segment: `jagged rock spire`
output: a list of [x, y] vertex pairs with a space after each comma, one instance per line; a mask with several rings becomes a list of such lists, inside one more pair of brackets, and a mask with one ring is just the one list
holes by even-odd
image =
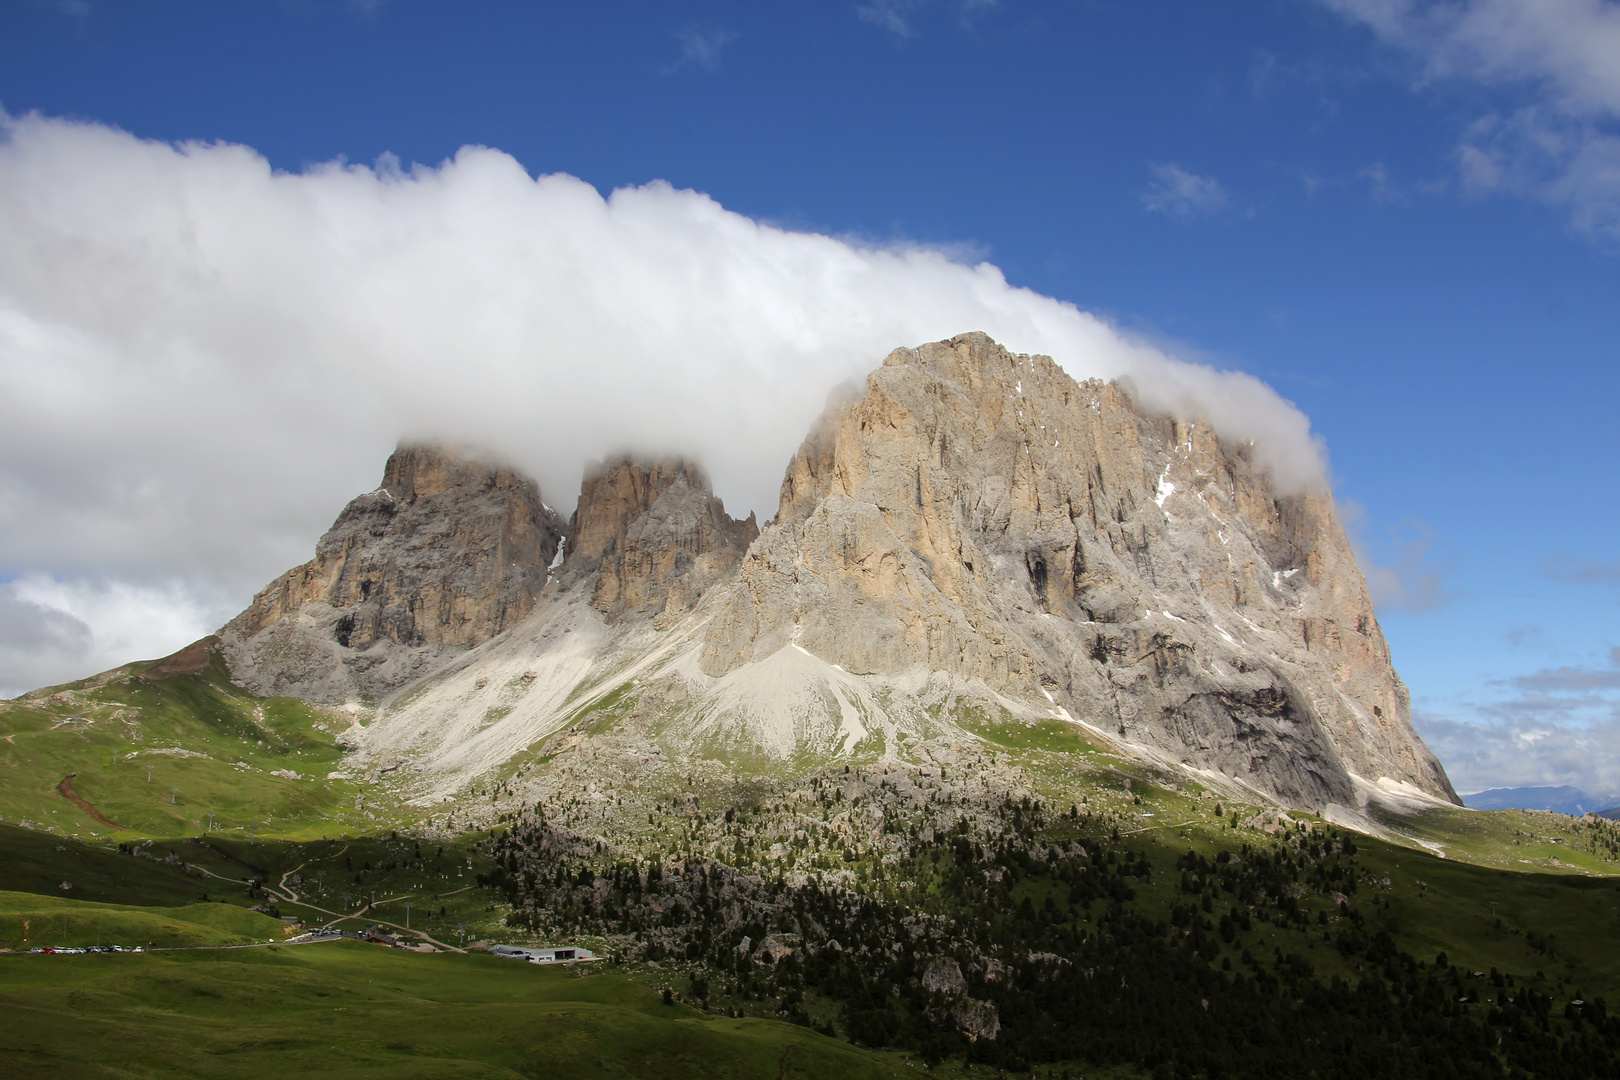
[[570, 530], [571, 546], [565, 568], [565, 580], [595, 572], [598, 576], [592, 601], [594, 607], [613, 618], [631, 611], [670, 619], [691, 609], [707, 589], [731, 574], [759, 531], [753, 515], [740, 522], [726, 515], [722, 501], [713, 495], [708, 477], [695, 463], [677, 457], [647, 462], [628, 455], [588, 467]]

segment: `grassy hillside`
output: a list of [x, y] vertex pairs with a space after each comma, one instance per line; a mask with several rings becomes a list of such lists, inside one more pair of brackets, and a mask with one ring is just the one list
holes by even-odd
[[1593, 815], [1577, 817], [1546, 811], [1504, 810], [1483, 812], [1457, 809], [1435, 809], [1400, 817], [1386, 816], [1384, 821], [1418, 842], [1430, 844], [1452, 858], [1501, 869], [1528, 872], [1620, 874], [1620, 831], [1610, 820]]
[[141, 846], [142, 857], [134, 857], [108, 841], [92, 841], [56, 836], [12, 825], [0, 825], [0, 887], [15, 891], [39, 893], [69, 899], [148, 906], [179, 906], [200, 900], [211, 890], [201, 876], [186, 872], [181, 856], [194, 859], [201, 849], [178, 840]]
[[[202, 943], [204, 937], [144, 937], [129, 919], [109, 921], [112, 907], [139, 909], [156, 918], [243, 928], [234, 940], [279, 939], [280, 915], [352, 931], [376, 924], [412, 931], [448, 945], [488, 937], [504, 929], [504, 910], [495, 909], [493, 896], [475, 882], [492, 867], [488, 856], [471, 837], [448, 843], [422, 842], [396, 833], [334, 841], [236, 840], [217, 836], [114, 844], [53, 836], [14, 826], [0, 826], [0, 887], [10, 899], [0, 903], [0, 948], [21, 949], [39, 945], [140, 944], [156, 939], [172, 943]], [[45, 910], [27, 899], [31, 895], [50, 910], [60, 933], [24, 941], [22, 920]], [[232, 922], [226, 910], [244, 916], [248, 922]]]
[[211, 830], [241, 835], [265, 828], [283, 835], [316, 836], [344, 829], [363, 830], [371, 821], [354, 803], [363, 790], [353, 782], [327, 776], [341, 765], [342, 752], [335, 739], [348, 723], [293, 699], [254, 697], [231, 684], [220, 657], [212, 653], [202, 670], [150, 677], [158, 662], [132, 664], [94, 679], [39, 691], [0, 706], [0, 821], [28, 823], [37, 829], [87, 837], [192, 835]]
[[[848, 861], [843, 875], [819, 879], [754, 864], [748, 877], [699, 854], [653, 860], [595, 854], [569, 831], [532, 817], [495, 843], [496, 884], [513, 907], [513, 919], [545, 938], [590, 935], [690, 979], [691, 991], [730, 1011], [785, 1016], [856, 1041], [1009, 1070], [1147, 1066], [1157, 1075], [1496, 1076], [1581, 1077], [1620, 1066], [1620, 1022], [1608, 1020], [1606, 1003], [1620, 990], [1620, 933], [1608, 912], [1620, 899], [1615, 877], [1507, 873], [1360, 836], [1311, 820], [1232, 828], [1226, 815], [1125, 834], [1115, 813], [1052, 812], [1027, 799], [962, 815], [954, 828], [917, 830], [889, 856]], [[839, 816], [850, 800], [841, 790], [821, 791], [823, 810]], [[734, 823], [749, 811], [726, 806], [715, 813]]]
[[27, 956], [0, 958], [0, 1075], [19, 1078], [166, 1076], [220, 1077], [555, 1077], [744, 1078], [917, 1076], [917, 1071], [888, 1056], [867, 1052], [788, 1023], [705, 1014], [679, 1003], [665, 1004], [660, 994], [612, 969], [545, 968], [483, 956], [414, 956], [365, 944], [332, 943], [306, 946], [131, 956]]
[[170, 908], [91, 903], [21, 892], [0, 892], [0, 946], [21, 952], [40, 947], [77, 947], [108, 945], [151, 947], [225, 946], [284, 939], [286, 926], [279, 920], [225, 903], [199, 903]]

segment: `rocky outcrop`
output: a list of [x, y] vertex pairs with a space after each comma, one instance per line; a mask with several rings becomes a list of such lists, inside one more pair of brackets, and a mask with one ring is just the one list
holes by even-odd
[[507, 466], [437, 446], [403, 445], [388, 459], [381, 487], [350, 502], [317, 545], [315, 558], [276, 579], [219, 633], [235, 679], [258, 693], [293, 695], [324, 702], [376, 697], [416, 677], [444, 655], [486, 642], [526, 617], [532, 611], [563, 533], [562, 521], [543, 502], [536, 483]]
[[665, 620], [688, 612], [709, 588], [732, 575], [759, 530], [752, 514], [744, 521], [733, 520], [713, 493], [707, 476], [691, 462], [674, 458], [651, 462], [624, 457], [591, 468], [585, 476], [571, 530], [571, 544], [565, 566], [565, 582], [597, 573], [592, 605], [612, 619], [633, 612]]
[[787, 469], [778, 516], [754, 544], [709, 627], [700, 664], [714, 678], [772, 656], [790, 643], [852, 673], [897, 675], [919, 669], [950, 672], [1026, 699], [1041, 695], [1066, 712], [1161, 756], [1225, 774], [1295, 805], [1354, 804], [1353, 775], [1394, 778], [1455, 801], [1444, 772], [1410, 727], [1408, 694], [1394, 671], [1365, 586], [1327, 492], [1278, 493], [1245, 446], [1223, 441], [1205, 424], [1146, 414], [1119, 385], [1071, 380], [1050, 358], [1012, 354], [980, 333], [896, 352], [868, 380], [864, 397], [830, 409]]

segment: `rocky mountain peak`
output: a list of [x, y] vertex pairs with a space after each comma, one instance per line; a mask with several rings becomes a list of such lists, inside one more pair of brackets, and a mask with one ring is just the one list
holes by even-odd
[[587, 469], [572, 526], [564, 582], [596, 572], [592, 606], [612, 618], [632, 611], [667, 619], [687, 612], [710, 587], [733, 571], [759, 530], [752, 514], [741, 522], [726, 514], [722, 501], [713, 495], [708, 476], [694, 463], [677, 457], [651, 461], [623, 456]]
[[433, 443], [402, 443], [387, 460], [379, 491], [385, 491], [396, 501], [408, 504], [459, 489], [478, 488], [488, 485], [511, 487], [533, 486], [532, 482], [505, 465], [487, 460], [479, 451], [469, 448], [453, 448]]
[[1147, 414], [1116, 383], [1075, 382], [1048, 357], [1013, 354], [981, 333], [890, 353], [857, 400], [833, 406], [787, 468], [780, 511], [741, 564], [738, 581], [709, 627], [702, 669], [717, 678], [793, 645], [850, 672], [896, 676], [917, 669], [948, 672], [1021, 698], [1045, 697], [1066, 716], [1084, 718], [1147, 750], [1222, 773], [1297, 805], [1353, 804], [1356, 779], [1392, 778], [1454, 800], [1442, 769], [1410, 728], [1408, 695], [1393, 669], [1361, 575], [1326, 493], [1278, 494], [1245, 445], [1223, 441], [1205, 423]]
[[443, 651], [475, 647], [521, 621], [533, 609], [562, 535], [562, 520], [543, 503], [537, 484], [509, 466], [462, 451], [432, 444], [406, 444], [389, 457], [381, 487], [351, 501], [316, 546], [315, 559], [284, 574], [256, 596], [252, 604], [220, 632], [229, 658], [243, 683], [260, 692], [295, 693], [317, 700], [342, 700], [353, 693], [373, 697], [413, 677]]

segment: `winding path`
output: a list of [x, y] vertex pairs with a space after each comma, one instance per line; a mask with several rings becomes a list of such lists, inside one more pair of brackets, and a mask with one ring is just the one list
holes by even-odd
[[[260, 880], [261, 887], [278, 902], [296, 906], [331, 917], [322, 925], [331, 926], [338, 922], [367, 916], [372, 923], [401, 931], [446, 951], [464, 954], [466, 950], [435, 939], [425, 932], [376, 918], [373, 912], [375, 903], [369, 903], [354, 913], [339, 913], [318, 906], [300, 898], [287, 879], [302, 869], [306, 863], [301, 863], [282, 874], [278, 883], [272, 886], [267, 880]], [[254, 873], [267, 875], [263, 869], [230, 856], [216, 848], [200, 841], [191, 841]], [[200, 865], [187, 863], [188, 867], [207, 877], [239, 884], [251, 884], [250, 880], [232, 878], [215, 873]], [[394, 897], [384, 897], [384, 903], [401, 901], [415, 894], [407, 893]], [[347, 845], [321, 862], [334, 859], [348, 850]]]
[[267, 880], [269, 875], [264, 868], [254, 865], [232, 855], [228, 852], [200, 838], [189, 838], [184, 842], [203, 848], [224, 860], [247, 870], [259, 880]]
[[132, 831], [127, 827], [116, 823], [110, 820], [74, 791], [71, 781], [76, 777], [77, 773], [69, 773], [57, 784], [57, 790], [62, 796], [82, 810], [95, 820], [116, 830], [125, 831]]
[[[450, 952], [464, 953], [465, 950], [434, 939], [424, 931], [415, 930], [376, 918], [374, 913], [375, 903], [370, 901], [356, 913], [347, 914], [330, 911], [301, 899], [286, 879], [302, 869], [305, 863], [301, 863], [282, 874], [279, 882], [274, 887], [267, 884], [263, 887], [280, 901], [332, 917], [325, 925], [330, 926], [334, 923], [350, 919], [358, 919], [363, 914], [368, 916], [371, 922], [405, 932], [423, 941]], [[383, 903], [402, 901], [415, 893], [407, 893], [396, 897], [385, 897]], [[346, 846], [323, 861], [328, 861], [341, 855], [347, 850]]]

